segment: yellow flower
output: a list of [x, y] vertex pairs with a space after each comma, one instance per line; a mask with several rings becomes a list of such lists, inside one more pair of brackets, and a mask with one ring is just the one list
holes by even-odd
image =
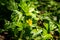
[[31, 26], [32, 24], [32, 20], [30, 19], [29, 18], [26, 22]]

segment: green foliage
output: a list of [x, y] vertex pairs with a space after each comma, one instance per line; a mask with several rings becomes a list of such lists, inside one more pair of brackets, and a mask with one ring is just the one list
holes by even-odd
[[[50, 40], [48, 39], [52, 40], [59, 39], [60, 37], [60, 4], [59, 6], [60, 3], [58, 1], [54, 0], [0, 0], [0, 32], [1, 34], [6, 31], [7, 31], [8, 35], [5, 35], [8, 37], [12, 40]], [[5, 39], [7, 40], [9, 38]], [[57, 35], [57, 39], [56, 37]]]

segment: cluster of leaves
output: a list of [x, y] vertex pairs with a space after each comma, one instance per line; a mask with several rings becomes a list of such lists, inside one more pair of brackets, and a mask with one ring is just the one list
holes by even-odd
[[[6, 40], [9, 40], [7, 39], [12, 40], [52, 40], [50, 39], [55, 40], [55, 39], [58, 40], [60, 39], [60, 5], [58, 4], [60, 4], [59, 0], [55, 1], [57, 0], [0, 0], [0, 34], [4, 33], [4, 34], [6, 38]], [[7, 34], [5, 33], [3, 32], [7, 32]]]

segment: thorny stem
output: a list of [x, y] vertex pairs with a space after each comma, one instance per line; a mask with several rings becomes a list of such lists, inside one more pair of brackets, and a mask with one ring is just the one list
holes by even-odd
[[23, 33], [23, 29], [20, 36], [20, 39], [22, 39]]

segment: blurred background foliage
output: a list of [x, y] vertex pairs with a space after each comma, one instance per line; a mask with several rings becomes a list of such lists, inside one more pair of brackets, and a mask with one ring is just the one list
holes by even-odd
[[5, 40], [59, 40], [60, 38], [60, 0], [0, 0], [0, 39]]

